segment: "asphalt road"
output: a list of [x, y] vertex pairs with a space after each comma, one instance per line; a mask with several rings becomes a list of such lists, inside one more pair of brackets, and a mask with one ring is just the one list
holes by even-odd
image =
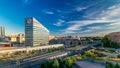
[[41, 62], [43, 62], [51, 57], [55, 56], [66, 53], [67, 52], [61, 51], [56, 51], [54, 52], [45, 54], [36, 56], [23, 59], [22, 59], [18, 61], [10, 61], [3, 63], [0, 64], [0, 68], [35, 68], [39, 67]]

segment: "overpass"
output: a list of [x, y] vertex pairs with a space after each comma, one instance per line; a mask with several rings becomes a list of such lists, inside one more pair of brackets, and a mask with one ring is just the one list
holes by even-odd
[[53, 45], [48, 45], [35, 47], [5, 47], [7, 48], [1, 47], [0, 50], [0, 54], [11, 53], [17, 52], [22, 51], [20, 52], [24, 51], [28, 52], [34, 50], [39, 50], [51, 48], [56, 48], [64, 46], [63, 44], [57, 44]]

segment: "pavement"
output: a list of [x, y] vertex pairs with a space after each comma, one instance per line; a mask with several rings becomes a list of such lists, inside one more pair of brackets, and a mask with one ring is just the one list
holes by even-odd
[[113, 53], [103, 52], [99, 52], [106, 55], [110, 57], [117, 57], [119, 55], [115, 53]]
[[77, 61], [75, 66], [72, 68], [105, 68], [105, 66], [100, 64], [88, 62], [89, 61]]

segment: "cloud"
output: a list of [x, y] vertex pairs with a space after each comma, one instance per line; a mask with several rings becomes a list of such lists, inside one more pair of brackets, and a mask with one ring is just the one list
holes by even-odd
[[117, 5], [114, 5], [110, 7], [105, 11], [104, 11], [100, 14], [98, 18], [100, 18], [104, 20], [109, 20], [120, 21], [120, 6], [119, 8], [120, 4]]
[[98, 26], [100, 27], [95, 26], [93, 27], [89, 27], [89, 30], [86, 30], [82, 31], [82, 28], [85, 28], [83, 27], [91, 24], [104, 23], [102, 24], [107, 23], [109, 23], [110, 25], [111, 21], [103, 20], [86, 20], [80, 21], [82, 20], [77, 20], [75, 21], [70, 21], [66, 23], [70, 24], [71, 25], [64, 30], [65, 33], [72, 32], [76, 33], [81, 32], [89, 32], [93, 30], [94, 29], [100, 29], [102, 27]]
[[54, 24], [52, 25], [59, 26], [63, 26], [63, 24], [65, 21], [61, 19], [60, 19]]
[[92, 30], [97, 29], [101, 29], [101, 26], [93, 26], [91, 27], [87, 27], [90, 29], [94, 29]]
[[[120, 31], [119, 29], [120, 27], [120, 7], [117, 7], [120, 5], [114, 5], [114, 7], [110, 6], [112, 7], [110, 7], [105, 11], [104, 11], [95, 18], [93, 19], [95, 20], [77, 20], [66, 22], [68, 23], [72, 26], [70, 26], [64, 30], [68, 31], [76, 31], [76, 32], [77, 33], [79, 31], [86, 33], [86, 32], [90, 33], [91, 31], [93, 33], [98, 32], [98, 33], [102, 32], [102, 33], [114, 31]], [[87, 27], [89, 28], [85, 30], [82, 30], [81, 29], [84, 28], [84, 26], [92, 24], [96, 24], [97, 23], [104, 23], [102, 24], [107, 23], [108, 23], [107, 27], [106, 25], [98, 26]], [[76, 30], [78, 30], [77, 32]]]
[[54, 14], [54, 12], [48, 11], [44, 12], [47, 14]]
[[43, 10], [42, 11], [42, 12], [47, 14], [51, 14], [51, 15], [55, 13], [50, 9], [45, 9]]
[[76, 7], [75, 10], [79, 12], [80, 11], [85, 10], [83, 9], [87, 9], [87, 7]]
[[[101, 23], [109, 23], [113, 21], [105, 20], [81, 20], [83, 21], [79, 20], [75, 20], [77, 21], [71, 21], [67, 22], [70, 24], [74, 24], [68, 28], [72, 27], [70, 28], [74, 27], [72, 26], [80, 27], [92, 24]], [[76, 27], [76, 29], [77, 29], [77, 28]]]

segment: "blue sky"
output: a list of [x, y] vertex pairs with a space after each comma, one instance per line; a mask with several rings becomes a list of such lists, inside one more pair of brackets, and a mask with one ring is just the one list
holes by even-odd
[[102, 35], [102, 34], [111, 32], [120, 31], [120, 0], [10, 0], [0, 0], [0, 26], [5, 26], [7, 35], [8, 34], [11, 34], [20, 32], [24, 33], [24, 18], [27, 17], [34, 17], [43, 24], [46, 28], [50, 30], [50, 34], [55, 35], [83, 35], [81, 36], [88, 35]]

